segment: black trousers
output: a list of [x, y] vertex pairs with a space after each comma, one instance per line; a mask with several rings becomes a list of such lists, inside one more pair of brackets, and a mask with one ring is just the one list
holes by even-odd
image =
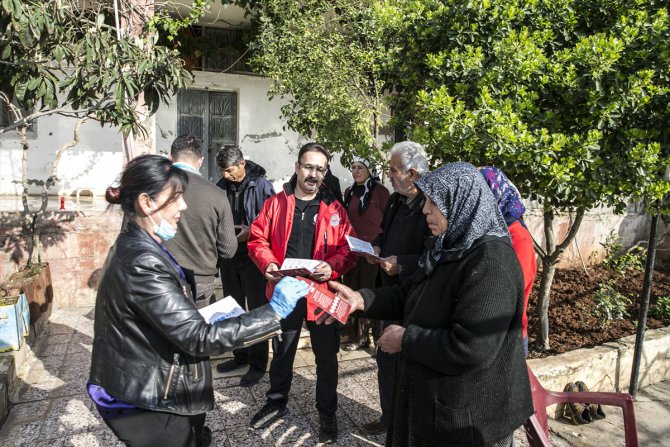
[[[381, 411], [382, 411], [381, 421], [388, 426], [391, 422], [391, 417], [393, 405], [393, 397], [394, 377], [397, 358], [397, 354], [391, 354], [384, 352], [380, 349], [377, 349], [375, 358], [378, 366], [378, 386], [379, 390]], [[384, 327], [388, 326], [385, 323]]]
[[[321, 412], [329, 414], [335, 414], [337, 407], [337, 397], [338, 367], [337, 354], [339, 350], [339, 324], [321, 325], [309, 321], [305, 324], [310, 332], [310, 339], [316, 363], [316, 408]], [[267, 399], [279, 405], [286, 406], [288, 402], [289, 393], [293, 376], [293, 364], [296, 353], [303, 321], [306, 317], [306, 300], [302, 299], [291, 314], [285, 319], [281, 323], [283, 333], [280, 341], [279, 337], [274, 337], [272, 341], [273, 347], [273, 357], [270, 368], [270, 390], [266, 393]]]
[[200, 447], [202, 443], [202, 431], [205, 420], [205, 413], [193, 416], [184, 416], [171, 413], [144, 411], [137, 414], [104, 420], [120, 441], [124, 442], [128, 447], [153, 447], [157, 446], [172, 447]]
[[[235, 263], [225, 264], [220, 271], [224, 296], [232, 296], [242, 308], [248, 311], [255, 309], [268, 303], [265, 293], [266, 280], [248, 256], [236, 257]], [[247, 348], [232, 351], [239, 364], [249, 363], [251, 367], [265, 371], [267, 367], [269, 351], [268, 341], [264, 341]]]

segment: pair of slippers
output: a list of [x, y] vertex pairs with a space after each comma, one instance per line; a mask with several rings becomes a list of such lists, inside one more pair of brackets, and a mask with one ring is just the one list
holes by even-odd
[[[558, 403], [556, 410], [557, 417], [564, 417], [572, 421], [576, 425], [591, 423], [593, 421], [605, 418], [605, 414], [600, 404], [578, 403]], [[566, 392], [588, 392], [589, 390], [587, 386], [581, 381], [567, 383], [563, 391]]]

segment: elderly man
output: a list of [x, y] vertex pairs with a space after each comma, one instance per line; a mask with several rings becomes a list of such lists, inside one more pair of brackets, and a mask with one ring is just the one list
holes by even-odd
[[[272, 288], [278, 279], [271, 272], [278, 270], [285, 258], [313, 259], [321, 261], [310, 276], [314, 281], [323, 282], [338, 278], [355, 264], [355, 256], [350, 251], [345, 236], [353, 232], [346, 211], [329, 190], [321, 187], [328, 168], [329, 153], [321, 144], [307, 143], [300, 149], [295, 167], [295, 174], [279, 193], [267, 200], [257, 218], [251, 225], [248, 245], [250, 257], [268, 281], [267, 297], [271, 296]], [[303, 321], [306, 319], [316, 363], [316, 406], [320, 415], [319, 441], [325, 443], [335, 442], [338, 434], [336, 418], [338, 370], [337, 355], [339, 348], [339, 329], [337, 325], [327, 326], [315, 324], [316, 304], [302, 301], [282, 323], [282, 338], [273, 338], [273, 357], [270, 368], [270, 385], [266, 403], [253, 417], [250, 424], [252, 428], [263, 428], [287, 413], [287, 403], [293, 375], [293, 365]]]
[[[390, 151], [389, 176], [394, 192], [390, 197], [386, 206], [382, 223], [382, 232], [372, 244], [375, 251], [379, 256], [384, 258], [384, 262], [380, 262], [380, 270], [381, 286], [386, 287], [396, 284], [409, 277], [418, 270], [418, 259], [424, 248], [425, 240], [431, 235], [422, 210], [426, 198], [413, 184], [429, 171], [425, 149], [419, 144], [408, 140], [394, 145]], [[364, 425], [364, 429], [371, 434], [385, 433], [390, 422], [394, 371], [396, 360], [396, 354], [389, 354], [378, 349], [376, 355], [378, 367], [378, 381], [382, 413], [381, 417]], [[384, 322], [385, 327], [396, 322]]]
[[193, 290], [196, 305], [199, 309], [216, 301], [214, 289], [218, 263], [233, 256], [237, 248], [233, 217], [229, 203], [225, 193], [215, 185], [201, 176], [199, 170], [203, 161], [200, 138], [190, 135], [183, 135], [176, 138], [172, 144], [170, 157], [176, 166], [187, 172], [189, 185], [183, 196], [188, 205], [188, 211], [182, 214], [176, 236], [165, 244], [182, 267]]

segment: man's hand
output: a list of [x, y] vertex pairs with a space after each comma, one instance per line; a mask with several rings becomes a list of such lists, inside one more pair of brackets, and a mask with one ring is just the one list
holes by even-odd
[[402, 341], [405, 331], [405, 327], [393, 324], [387, 327], [377, 342], [377, 347], [383, 351], [390, 354], [394, 354], [402, 351]]
[[280, 277], [271, 276], [269, 273], [270, 272], [279, 270], [279, 265], [275, 263], [271, 263], [266, 267], [264, 276], [268, 281], [273, 283], [277, 282], [282, 278]]
[[310, 276], [314, 279], [321, 282], [326, 281], [330, 279], [332, 275], [332, 268], [330, 264], [324, 261], [317, 265], [313, 272]]
[[382, 269], [390, 276], [394, 276], [398, 275], [398, 265], [397, 256], [389, 256], [384, 259], [380, 264]]
[[[335, 291], [338, 296], [345, 301], [347, 301], [351, 306], [350, 312], [354, 312], [360, 310], [364, 310], [364, 301], [361, 294], [338, 282], [333, 281], [329, 281], [328, 285], [331, 290]], [[331, 324], [337, 320], [322, 310], [316, 321], [317, 324]]]
[[[373, 264], [379, 264], [380, 261], [378, 259], [368, 255], [364, 255], [368, 263]], [[378, 256], [381, 252], [381, 248], [377, 246], [372, 246], [375, 255]]]
[[250, 227], [246, 225], [236, 225], [236, 230], [239, 229], [239, 231], [236, 236], [238, 243], [246, 242], [248, 238], [250, 229]]

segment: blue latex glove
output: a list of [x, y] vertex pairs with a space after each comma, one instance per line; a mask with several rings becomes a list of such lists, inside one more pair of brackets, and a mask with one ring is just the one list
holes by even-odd
[[307, 294], [309, 287], [307, 283], [292, 277], [284, 277], [276, 285], [269, 304], [281, 319], [285, 319], [294, 309], [298, 301]]

